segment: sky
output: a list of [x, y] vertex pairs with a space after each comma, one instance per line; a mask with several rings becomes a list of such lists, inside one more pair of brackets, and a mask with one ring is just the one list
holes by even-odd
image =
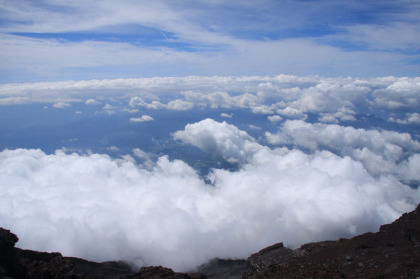
[[419, 71], [419, 22], [420, 2], [407, 0], [395, 1], [276, 1], [272, 0], [254, 1], [225, 1], [219, 0], [185, 1], [88, 1], [15, 1], [1, 0], [0, 5], [0, 82], [4, 83], [117, 78], [129, 78], [163, 76], [216, 75], [240, 76], [245, 75], [275, 75], [279, 74], [371, 77], [392, 75], [415, 77]]
[[124, 260], [136, 266], [161, 265], [180, 271], [189, 271], [214, 258], [243, 259], [265, 247], [280, 242], [291, 249], [312, 241], [331, 240], [379, 230], [380, 226], [415, 208], [420, 201], [420, 94], [418, 25], [419, 1], [173, 1], [0, 1], [0, 226], [10, 230], [19, 236], [18, 247], [79, 257], [94, 261]]

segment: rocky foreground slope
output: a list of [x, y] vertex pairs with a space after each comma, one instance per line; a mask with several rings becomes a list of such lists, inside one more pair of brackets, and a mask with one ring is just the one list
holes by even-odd
[[196, 273], [175, 273], [170, 269], [162, 267], [144, 267], [137, 271], [133, 271], [128, 264], [121, 262], [111, 262], [97, 263], [70, 257], [64, 257], [59, 253], [47, 253], [21, 249], [14, 247], [19, 238], [8, 230], [0, 228], [0, 278], [155, 278], [259, 278], [413, 278], [420, 277], [420, 204], [415, 211], [403, 215], [390, 225], [382, 225], [378, 233], [368, 233], [349, 239], [340, 239], [336, 241], [327, 241], [305, 244], [294, 250], [285, 247], [280, 243], [266, 248], [252, 255], [246, 260], [230, 260], [216, 259], [200, 267]]

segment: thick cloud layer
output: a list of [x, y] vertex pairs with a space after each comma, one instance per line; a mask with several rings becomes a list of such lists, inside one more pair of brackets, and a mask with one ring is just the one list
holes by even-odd
[[[241, 163], [237, 172], [216, 169], [208, 176], [213, 185], [206, 184], [193, 169], [180, 160], [171, 161], [163, 155], [153, 164], [146, 153], [138, 149], [133, 150], [134, 155], [145, 160], [147, 164], [137, 165], [131, 156], [115, 159], [100, 154], [82, 155], [65, 153], [61, 151], [49, 155], [39, 150], [5, 150], [0, 153], [0, 225], [9, 228], [20, 236], [19, 246], [29, 249], [60, 251], [65, 255], [83, 257], [98, 261], [123, 259], [140, 264], [169, 266], [177, 270], [187, 270], [214, 257], [231, 258], [245, 257], [268, 245], [282, 241], [288, 246], [295, 247], [305, 242], [349, 236], [368, 231], [376, 231], [381, 224], [392, 221], [402, 213], [412, 209], [420, 200], [419, 190], [406, 186], [393, 172], [375, 175], [356, 158], [336, 155], [328, 151], [316, 151], [306, 154], [301, 151], [284, 148], [270, 149], [255, 142], [251, 136], [232, 125], [208, 120], [187, 125], [184, 130], [173, 134], [175, 138]], [[404, 149], [417, 150], [418, 144], [403, 135], [378, 133], [377, 138], [382, 140], [384, 147], [372, 147], [368, 141], [361, 143], [375, 153], [378, 148], [386, 153], [389, 144], [403, 145], [401, 152], [392, 153], [397, 148], [391, 148], [390, 158], [402, 156]], [[407, 165], [398, 175], [415, 176], [420, 161], [417, 153], [399, 165]], [[300, 122], [287, 122], [283, 129], [284, 134], [288, 125], [306, 125]], [[346, 140], [351, 147], [362, 140]], [[359, 138], [364, 131], [355, 130]], [[336, 128], [338, 135], [344, 131]], [[308, 126], [316, 132], [316, 127]]]

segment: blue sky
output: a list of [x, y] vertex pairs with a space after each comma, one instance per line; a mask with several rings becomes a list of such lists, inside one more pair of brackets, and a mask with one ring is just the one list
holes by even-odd
[[419, 24], [420, 1], [414, 1], [200, 1], [0, 1], [0, 38], [1, 83], [136, 77], [203, 75], [269, 75], [284, 74], [336, 76], [416, 76], [419, 71]]

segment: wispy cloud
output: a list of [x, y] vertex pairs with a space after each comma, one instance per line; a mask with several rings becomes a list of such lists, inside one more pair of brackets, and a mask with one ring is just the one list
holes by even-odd
[[169, 1], [140, 2], [120, 1], [94, 1], [89, 3], [48, 1], [28, 2], [6, 1], [0, 8], [4, 22], [0, 27], [3, 82], [25, 80], [44, 80], [97, 78], [101, 76], [118, 77], [124, 76], [213, 75], [244, 75], [289, 73], [302, 75], [319, 74], [330, 76], [345, 75], [373, 76], [384, 75], [404, 75], [413, 76], [417, 74], [419, 53], [415, 36], [420, 24], [414, 15], [420, 8], [416, 3], [403, 1], [374, 3], [357, 1], [334, 3], [329, 1], [305, 2], [294, 1], [282, 2], [266, 0], [263, 4], [248, 2], [241, 3], [207, 2], [175, 4]]

